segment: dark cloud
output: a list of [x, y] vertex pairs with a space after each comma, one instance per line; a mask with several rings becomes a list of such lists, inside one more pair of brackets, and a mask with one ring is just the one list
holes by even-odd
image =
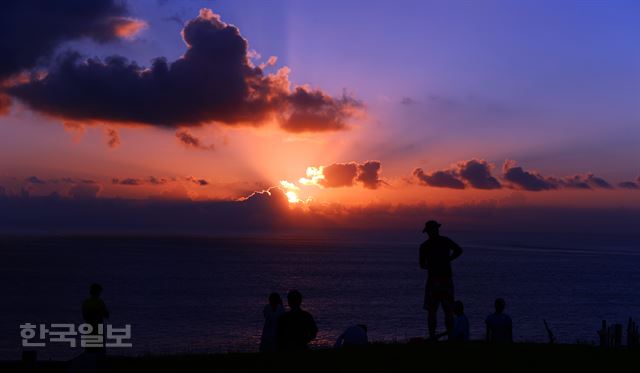
[[612, 189], [614, 188], [611, 184], [602, 178], [596, 176], [592, 174], [588, 174], [586, 177], [587, 183], [595, 188]]
[[81, 183], [75, 185], [69, 189], [68, 194], [71, 198], [78, 199], [96, 199], [101, 189], [101, 185], [94, 183]]
[[591, 189], [591, 187], [582, 176], [578, 175], [567, 177], [559, 181], [560, 185], [561, 185], [566, 188], [577, 189]]
[[113, 184], [122, 185], [133, 186], [137, 186], [142, 184], [145, 182], [141, 179], [133, 178], [127, 178], [121, 179], [117, 178], [113, 178], [112, 181]]
[[[101, 43], [108, 42], [123, 37], [129, 36], [144, 26], [144, 22], [126, 17], [128, 12], [123, 2], [112, 0], [58, 0], [54, 1], [42, 0], [0, 0], [0, 92], [13, 84], [13, 78], [22, 72], [45, 65], [58, 46], [66, 41], [82, 38], [90, 38]], [[0, 115], [7, 113], [10, 105], [9, 96], [0, 93]]]
[[181, 58], [171, 63], [162, 58], [155, 59], [149, 68], [142, 67], [119, 56], [112, 56], [103, 61], [93, 58], [84, 60], [76, 53], [68, 53], [62, 56], [44, 78], [13, 87], [10, 92], [34, 109], [53, 116], [73, 120], [152, 125], [171, 128], [193, 126], [216, 122], [231, 125], [247, 124], [260, 125], [269, 121], [278, 122], [285, 131], [295, 132], [340, 130], [346, 127], [346, 122], [362, 107], [361, 103], [346, 95], [335, 99], [321, 91], [302, 86], [291, 88], [286, 67], [273, 74], [265, 75], [262, 70], [251, 63], [248, 53], [248, 44], [236, 27], [225, 23], [208, 9], [203, 9], [198, 17], [187, 22], [182, 33], [187, 49]]
[[595, 189], [614, 189], [614, 186], [602, 178], [591, 174], [577, 175], [561, 178], [547, 177], [535, 172], [525, 171], [522, 167], [516, 166], [515, 161], [507, 160], [503, 167], [503, 178], [514, 187], [525, 190], [534, 191], [550, 190], [562, 188], [573, 189], [582, 189], [586, 190]]
[[188, 130], [180, 130], [176, 133], [176, 137], [180, 143], [189, 148], [193, 148], [203, 150], [215, 150], [215, 145], [203, 145], [200, 140], [200, 139], [191, 134]]
[[146, 178], [112, 178], [112, 184], [116, 185], [131, 186], [137, 186], [148, 185], [155, 186], [164, 185], [182, 180], [195, 184], [199, 186], [206, 186], [210, 185], [209, 181], [202, 178], [198, 178], [191, 176], [178, 179], [174, 177], [166, 177], [168, 178], [160, 177], [150, 176]]
[[147, 182], [152, 185], [163, 185], [171, 181], [173, 181], [176, 179], [172, 178], [160, 178], [152, 176], [151, 175], [148, 179], [147, 177]]
[[[614, 189], [613, 185], [602, 178], [591, 174], [570, 176], [559, 179], [543, 176], [538, 173], [523, 170], [522, 167], [516, 166], [514, 161], [507, 161], [503, 167], [503, 178], [517, 188], [525, 190], [534, 191], [548, 190], [561, 188], [578, 189], [584, 189], [586, 190], [599, 188], [602, 189]], [[623, 184], [619, 185], [624, 188]]]
[[56, 179], [51, 179], [45, 180], [36, 176], [32, 176], [25, 179], [26, 185], [21, 186], [21, 193], [27, 197], [32, 194], [35, 195], [50, 195], [58, 198], [62, 195], [66, 195], [72, 198], [79, 199], [96, 198], [102, 187], [98, 182], [90, 179], [79, 179], [67, 177]]
[[292, 94], [288, 96], [286, 101], [290, 104], [291, 112], [288, 118], [281, 119], [281, 127], [287, 131], [296, 133], [303, 132], [326, 131], [341, 130], [346, 128], [346, 121], [362, 106], [361, 103], [351, 97], [344, 94], [339, 98], [333, 98], [319, 90], [311, 90], [305, 87], [297, 87]]
[[457, 174], [471, 186], [478, 189], [500, 189], [501, 185], [496, 178], [491, 175], [491, 166], [486, 161], [473, 159], [468, 161], [459, 163], [458, 166], [458, 170]]
[[411, 106], [415, 104], [416, 104], [416, 102], [413, 98], [409, 97], [403, 97], [401, 100], [401, 104], [407, 106]]
[[596, 188], [605, 189], [613, 189], [614, 187], [604, 179], [596, 176], [592, 174], [586, 174], [584, 175], [576, 175], [564, 178], [559, 181], [560, 185], [566, 188], [577, 189], [592, 189]]
[[45, 184], [47, 183], [45, 180], [41, 179], [36, 176], [31, 176], [27, 178], [26, 177], [25, 182], [32, 184]]
[[640, 187], [637, 183], [630, 181], [626, 181], [618, 184], [618, 187], [625, 189], [640, 189]]
[[115, 148], [119, 146], [120, 144], [120, 138], [118, 133], [116, 129], [110, 128], [106, 128], [105, 131], [107, 138], [107, 145], [111, 148]]
[[477, 189], [501, 189], [501, 184], [491, 174], [491, 167], [486, 161], [482, 160], [473, 159], [471, 160], [459, 162], [454, 169], [440, 170], [434, 171], [430, 173], [426, 173], [420, 168], [414, 169], [413, 175], [421, 184], [429, 186], [459, 189], [464, 189], [467, 185]]
[[355, 186], [358, 182], [364, 187], [370, 189], [376, 189], [384, 183], [380, 176], [381, 163], [378, 161], [367, 161], [364, 163], [351, 162], [345, 163], [335, 163], [328, 166], [322, 167], [322, 173], [323, 177], [314, 182], [310, 179], [308, 183], [315, 184], [328, 188], [347, 187]]
[[437, 171], [427, 174], [420, 168], [418, 168], [413, 171], [413, 175], [422, 184], [434, 187], [440, 187], [456, 189], [464, 189], [465, 185], [457, 176], [454, 171], [449, 170], [447, 171]]
[[269, 207], [274, 207], [277, 209], [288, 206], [288, 199], [285, 193], [281, 188], [277, 187], [272, 187], [266, 190], [253, 192], [252, 194], [245, 198], [239, 200], [250, 206]]
[[377, 189], [383, 182], [380, 178], [380, 174], [381, 162], [377, 161], [368, 161], [363, 164], [358, 164], [358, 174], [355, 181], [361, 182], [365, 188], [372, 189]]
[[140, 21], [127, 18], [127, 10], [123, 2], [112, 0], [59, 0], [55, 1], [43, 0], [5, 0], [0, 2], [0, 61], [0, 81], [23, 70], [35, 67], [46, 58], [51, 56], [57, 46], [66, 41], [86, 37], [91, 38], [99, 42], [108, 42], [124, 36], [127, 27], [135, 27]]
[[501, 237], [516, 237], [523, 232], [557, 232], [566, 240], [567, 233], [625, 233], [634, 232], [640, 219], [640, 208], [614, 208], [503, 206], [492, 203], [484, 203], [453, 206], [419, 204], [405, 205], [372, 204], [365, 206], [348, 206], [336, 204], [316, 204], [304, 209], [289, 204], [283, 190], [271, 188], [238, 201], [200, 201], [169, 199], [132, 200], [117, 198], [91, 198], [92, 193], [86, 193], [87, 198], [74, 198], [58, 196], [33, 197], [27, 194], [0, 199], [0, 231], [5, 232], [101, 232], [129, 232], [133, 229], [146, 232], [168, 234], [174, 233], [199, 232], [208, 234], [262, 231], [273, 234], [275, 227], [294, 233], [296, 229], [315, 229], [326, 234], [328, 230], [365, 229], [367, 235], [385, 231], [398, 231], [400, 237], [409, 237], [413, 234], [419, 239], [420, 224], [432, 217], [444, 224], [448, 231], [471, 231], [476, 239], [483, 232], [500, 232]]
[[521, 167], [516, 165], [514, 161], [507, 160], [503, 166], [503, 179], [510, 183], [512, 187], [519, 189], [531, 191], [538, 191], [549, 190], [558, 188], [558, 182], [554, 179], [545, 177], [535, 172], [526, 171]]
[[323, 186], [328, 188], [343, 187], [349, 187], [354, 185], [354, 181], [357, 175], [358, 164], [354, 162], [348, 163], [337, 163], [324, 167], [323, 170], [324, 179], [321, 179], [319, 183]]
[[[546, 177], [536, 172], [528, 171], [517, 165], [515, 161], [507, 160], [503, 166], [503, 178], [506, 187], [529, 191], [536, 191], [553, 190], [562, 188], [575, 189], [614, 189], [614, 186], [602, 178], [592, 174], [576, 175], [562, 178]], [[491, 175], [492, 166], [484, 160], [471, 159], [473, 160], [459, 162], [454, 169], [443, 170], [426, 173], [420, 168], [414, 170], [413, 175], [421, 184], [436, 187], [442, 187], [458, 189], [463, 189], [466, 185], [479, 189], [499, 189], [503, 187], [499, 181]]]
[[93, 198], [99, 195], [99, 185], [94, 185], [89, 188], [77, 189], [67, 196], [53, 195], [37, 197], [25, 192], [21, 195], [7, 198], [0, 198], [0, 231], [6, 232], [32, 230], [37, 231], [54, 231], [63, 230], [82, 232], [86, 229], [92, 232], [103, 231], [126, 231], [136, 229], [152, 232], [177, 232], [197, 229], [210, 234], [221, 229], [264, 229], [269, 230], [274, 227], [287, 226], [291, 223], [289, 204], [284, 192], [277, 188], [256, 192], [240, 201], [193, 201], [186, 198], [159, 198], [143, 200], [133, 200], [118, 198]]
[[192, 176], [185, 179], [197, 185], [201, 186], [205, 186], [209, 185], [209, 182], [207, 180], [203, 179], [199, 179]]
[[119, 185], [129, 186], [152, 185], [163, 185], [175, 180], [175, 178], [162, 178], [151, 176], [147, 178], [112, 178], [112, 184]]
[[59, 179], [50, 179], [49, 182], [54, 183], [79, 184], [93, 184], [98, 183], [94, 180], [90, 179], [81, 179], [66, 177]]

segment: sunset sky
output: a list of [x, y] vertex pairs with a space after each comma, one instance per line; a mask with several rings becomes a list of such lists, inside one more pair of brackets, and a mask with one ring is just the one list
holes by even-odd
[[154, 199], [236, 201], [278, 186], [295, 210], [313, 206], [430, 205], [451, 206], [491, 203], [503, 206], [618, 208], [640, 208], [640, 30], [637, 26], [640, 4], [632, 1], [398, 1], [219, 1], [132, 1], [122, 6], [120, 2], [102, 1], [73, 7], [28, 1], [19, 6], [1, 5], [0, 66], [0, 196], [14, 198], [59, 196], [66, 199]]

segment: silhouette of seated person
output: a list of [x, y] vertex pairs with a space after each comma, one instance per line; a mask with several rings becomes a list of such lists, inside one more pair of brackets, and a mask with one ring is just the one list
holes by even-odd
[[[109, 312], [104, 302], [101, 298], [102, 288], [100, 284], [95, 283], [90, 286], [89, 292], [90, 296], [82, 303], [82, 313], [84, 321], [92, 326], [91, 334], [96, 335], [98, 334], [104, 334], [104, 330], [100, 333], [99, 328], [103, 324], [104, 320], [109, 318]], [[94, 347], [92, 348], [87, 348], [87, 350], [102, 350], [104, 347]]]
[[353, 347], [366, 346], [368, 342], [367, 326], [362, 324], [361, 324], [351, 326], [344, 331], [338, 338], [334, 346], [335, 348], [346, 347]]
[[307, 349], [310, 342], [315, 339], [318, 331], [316, 324], [312, 315], [301, 308], [302, 296], [300, 292], [296, 290], [290, 290], [287, 296], [288, 303], [290, 310], [282, 315], [278, 321], [277, 337], [278, 347], [280, 351], [302, 351]]
[[495, 312], [487, 317], [485, 321], [486, 325], [486, 339], [488, 342], [499, 343], [509, 343], [513, 342], [512, 329], [512, 318], [504, 312], [506, 305], [505, 300], [501, 298], [497, 298], [494, 303], [495, 308]]
[[277, 343], [276, 339], [278, 323], [279, 318], [284, 314], [283, 302], [279, 294], [274, 292], [269, 295], [269, 303], [263, 308], [264, 324], [261, 339], [260, 348], [260, 352], [273, 352], [277, 350]]
[[459, 301], [455, 301], [453, 304], [453, 310], [454, 314], [453, 327], [449, 336], [449, 340], [455, 342], [465, 342], [469, 340], [469, 323], [468, 319], [464, 313], [464, 306], [463, 302]]

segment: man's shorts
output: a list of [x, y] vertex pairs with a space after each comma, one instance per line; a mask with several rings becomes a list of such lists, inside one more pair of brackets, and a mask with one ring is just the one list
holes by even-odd
[[425, 288], [424, 304], [423, 307], [426, 310], [436, 308], [441, 304], [445, 307], [450, 306], [454, 300], [454, 289], [452, 277], [450, 276], [443, 277], [439, 276], [429, 276]]

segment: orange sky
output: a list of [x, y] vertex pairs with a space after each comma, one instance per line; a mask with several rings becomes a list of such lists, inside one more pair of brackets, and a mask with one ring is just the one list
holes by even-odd
[[[196, 68], [210, 64], [196, 63], [215, 39], [200, 41], [197, 32], [186, 32], [187, 28], [212, 32], [234, 30], [231, 36], [242, 48], [227, 51], [247, 74], [238, 78], [250, 93], [232, 110], [216, 101], [202, 105], [188, 106], [216, 95], [199, 81], [220, 71], [199, 71], [197, 77], [179, 76], [178, 82], [192, 78], [188, 91], [162, 92], [159, 102], [181, 102], [186, 108], [176, 104], [176, 119], [172, 110], [158, 120], [154, 112], [163, 113], [165, 109], [142, 94], [130, 97], [138, 106], [102, 95], [114, 81], [93, 83], [95, 90], [77, 96], [78, 90], [71, 89], [74, 100], [90, 100], [67, 107], [46, 91], [61, 72], [42, 68], [29, 80], [26, 69], [0, 82], [3, 87], [42, 89], [37, 97], [18, 90], [7, 113], [0, 117], [0, 183], [6, 195], [18, 195], [24, 190], [37, 197], [55, 193], [66, 196], [70, 186], [59, 179], [90, 180], [100, 187], [97, 196], [141, 199], [159, 196], [199, 200], [235, 200], [286, 181], [291, 201], [349, 205], [392, 204], [445, 204], [494, 203], [501, 205], [608, 207], [640, 207], [640, 190], [617, 186], [622, 182], [638, 187], [637, 138], [626, 134], [629, 121], [616, 119], [616, 127], [600, 119], [609, 109], [599, 112], [593, 123], [579, 127], [588, 121], [568, 98], [562, 110], [540, 107], [531, 99], [508, 103], [484, 94], [445, 92], [444, 88], [464, 85], [453, 70], [445, 74], [423, 72], [422, 65], [399, 66], [396, 61], [385, 61], [385, 74], [371, 74], [364, 65], [360, 76], [352, 65], [357, 60], [372, 69], [376, 64], [371, 58], [343, 60], [344, 69], [320, 67], [314, 53], [321, 53], [328, 62], [340, 54], [328, 46], [310, 51], [308, 46], [300, 45], [295, 32], [289, 29], [292, 42], [284, 56], [272, 57], [268, 47], [261, 51], [252, 48], [242, 32], [209, 9], [190, 9], [190, 19], [179, 27], [163, 25], [175, 34], [175, 43], [161, 43], [165, 30], [141, 16], [117, 18], [111, 36], [119, 40], [113, 44], [76, 42], [91, 51], [109, 48], [129, 53], [139, 45], [143, 55], [166, 49], [179, 56], [174, 62]], [[475, 159], [486, 163], [499, 189], [482, 190], [465, 179], [463, 190], [427, 185], [412, 174], [419, 167], [428, 175], [440, 170], [460, 178], [457, 164]], [[308, 168], [335, 165], [350, 165], [356, 172], [346, 186], [333, 187], [328, 183], [310, 186], [300, 182]], [[548, 190], [528, 191], [507, 182], [502, 171], [503, 162], [513, 159], [531, 176], [556, 184]], [[608, 184], [604, 187], [591, 183], [586, 190], [567, 187], [566, 178], [578, 174], [581, 181], [590, 174]], [[136, 81], [134, 88], [144, 91], [150, 69], [132, 63], [127, 67], [136, 72], [127, 79]], [[380, 162], [372, 185], [358, 179], [367, 161]], [[92, 62], [95, 69], [107, 71], [114, 67], [103, 60]], [[447, 81], [437, 93], [429, 92], [441, 78]], [[497, 85], [494, 90], [510, 94], [517, 91]], [[402, 83], [390, 84], [389, 76], [402, 76]], [[482, 70], [476, 75], [488, 81], [491, 72]], [[74, 68], [87, 68], [90, 63], [81, 59]], [[126, 78], [116, 92], [127, 94]], [[250, 34], [263, 43], [247, 20]], [[175, 135], [180, 133], [189, 144], [181, 143]], [[411, 85], [418, 78], [421, 86]], [[397, 46], [385, 45], [389, 51]]]

